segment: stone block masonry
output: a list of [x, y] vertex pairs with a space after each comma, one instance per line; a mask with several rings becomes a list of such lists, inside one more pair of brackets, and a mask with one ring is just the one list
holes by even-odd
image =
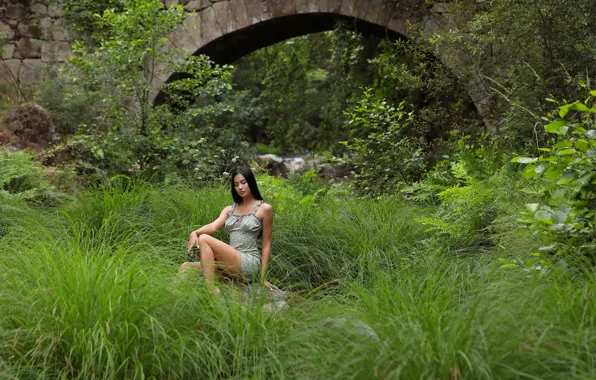
[[21, 87], [34, 87], [46, 80], [49, 70], [57, 69], [58, 65], [68, 59], [72, 53], [68, 33], [62, 23], [62, 6], [59, 0], [1, 0], [0, 5], [0, 57], [2, 61], [0, 65], [0, 87], [13, 87], [17, 85]]

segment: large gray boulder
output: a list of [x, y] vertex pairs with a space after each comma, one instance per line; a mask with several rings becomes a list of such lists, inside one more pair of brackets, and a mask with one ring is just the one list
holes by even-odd
[[289, 171], [286, 165], [283, 161], [283, 159], [279, 157], [272, 154], [263, 155], [257, 156], [256, 161], [266, 169], [270, 175], [280, 177], [287, 178]]

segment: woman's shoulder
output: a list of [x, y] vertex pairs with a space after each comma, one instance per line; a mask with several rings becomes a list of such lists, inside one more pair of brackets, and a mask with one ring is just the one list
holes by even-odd
[[268, 213], [273, 212], [273, 207], [268, 203], [264, 201], [260, 207], [263, 211]]

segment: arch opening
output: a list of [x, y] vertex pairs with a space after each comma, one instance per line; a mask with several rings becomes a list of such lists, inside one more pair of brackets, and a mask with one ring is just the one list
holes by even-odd
[[[223, 35], [206, 44], [193, 52], [193, 55], [206, 55], [216, 64], [230, 64], [256, 51], [299, 36], [334, 30], [339, 23], [349, 26], [352, 31], [393, 41], [400, 39], [408, 39], [404, 35], [388, 28], [359, 18], [332, 13], [324, 13], [320, 12], [285, 16], [262, 21], [249, 26]], [[167, 100], [163, 91], [159, 91], [155, 99], [155, 104], [162, 104]], [[168, 83], [184, 77], [184, 73], [172, 73], [166, 81]]]

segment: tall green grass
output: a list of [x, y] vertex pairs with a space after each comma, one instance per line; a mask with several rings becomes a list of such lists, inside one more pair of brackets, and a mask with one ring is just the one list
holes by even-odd
[[[186, 238], [191, 230], [214, 219], [231, 200], [228, 188], [193, 189], [183, 186], [163, 187], [121, 181], [87, 192], [54, 209], [37, 209], [24, 204], [6, 220], [0, 242], [0, 378], [19, 379], [56, 378], [208, 378], [335, 378], [339, 379], [400, 378], [447, 378], [456, 369], [461, 379], [526, 378], [596, 378], [596, 280], [590, 268], [583, 275], [552, 271], [547, 275], [500, 268], [496, 260], [505, 248], [470, 245], [465, 256], [459, 255], [461, 243], [433, 233], [415, 219], [437, 212], [436, 206], [414, 204], [394, 199], [371, 200], [325, 197], [317, 203], [302, 200], [280, 184], [263, 190], [276, 211], [270, 281], [297, 294], [290, 299], [290, 308], [282, 312], [267, 312], [262, 306], [265, 300], [256, 298], [241, 304], [232, 287], [225, 286], [222, 297], [212, 297], [199, 277], [177, 282], [178, 265], [185, 260]], [[496, 213], [500, 244], [526, 244], [527, 236], [506, 223], [509, 214]]]

